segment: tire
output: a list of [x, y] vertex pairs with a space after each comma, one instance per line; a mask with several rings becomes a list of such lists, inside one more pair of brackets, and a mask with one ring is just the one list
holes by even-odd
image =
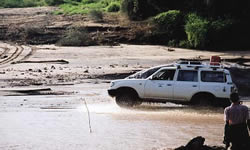
[[137, 106], [141, 104], [142, 102], [139, 98], [131, 94], [122, 94], [116, 97], [116, 103], [118, 106], [127, 108]]
[[195, 96], [194, 97], [192, 101], [193, 104], [199, 106], [214, 106], [214, 99], [215, 99], [213, 95], [204, 93], [205, 94], [201, 93], [203, 94], [199, 94]]

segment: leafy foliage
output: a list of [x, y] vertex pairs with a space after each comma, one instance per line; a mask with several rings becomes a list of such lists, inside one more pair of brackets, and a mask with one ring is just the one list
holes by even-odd
[[177, 31], [175, 30], [179, 30], [180, 26], [184, 25], [183, 24], [183, 18], [181, 12], [178, 10], [172, 10], [165, 12], [161, 13], [154, 17], [154, 22], [158, 27], [161, 31], [165, 31], [172, 35], [173, 34]]
[[43, 0], [1, 0], [0, 5], [0, 7], [9, 8], [27, 7], [41, 6], [46, 5], [45, 1]]
[[154, 31], [155, 34], [161, 34], [163, 39], [164, 37], [166, 41], [167, 40], [168, 45], [174, 46], [178, 45], [178, 41], [185, 38], [184, 25], [184, 18], [182, 14], [179, 10], [169, 10], [169, 11], [161, 13], [154, 17], [153, 20], [154, 24], [156, 24], [156, 28]]
[[107, 11], [110, 12], [118, 12], [120, 9], [120, 3], [118, 2], [111, 2], [107, 7]]
[[208, 32], [209, 28], [209, 22], [208, 20], [201, 17], [194, 13], [189, 13], [187, 17], [187, 22], [185, 26], [185, 31], [187, 35], [188, 40], [190, 45], [191, 46], [195, 48], [205, 48], [207, 37]]
[[65, 34], [65, 36], [60, 40], [59, 40], [57, 44], [61, 46], [82, 46], [91, 45], [93, 44], [90, 36], [88, 32], [85, 28], [70, 28]]
[[118, 9], [119, 6], [120, 8], [120, 0], [64, 0], [65, 3], [59, 6], [61, 9], [56, 12], [56, 14], [67, 14], [71, 15], [76, 14], [86, 14], [91, 13], [89, 12], [93, 10], [106, 11], [114, 11]]
[[103, 20], [103, 15], [102, 11], [96, 10], [91, 10], [89, 14], [92, 19], [94, 19], [95, 22], [102, 22]]
[[[212, 20], [210, 24], [210, 26], [208, 32], [208, 37], [207, 35], [208, 41], [208, 45], [206, 45], [212, 48], [217, 47], [219, 48], [226, 47], [229, 45], [228, 41], [226, 40], [226, 36], [232, 36], [227, 34], [231, 33], [230, 32], [234, 23], [233, 20], [229, 19], [218, 19], [216, 20]], [[218, 41], [220, 41], [220, 44], [218, 44]]]
[[45, 0], [46, 3], [51, 6], [59, 5], [64, 3], [64, 0]]

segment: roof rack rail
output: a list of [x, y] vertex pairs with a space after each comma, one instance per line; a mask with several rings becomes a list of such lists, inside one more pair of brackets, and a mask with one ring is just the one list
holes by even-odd
[[202, 61], [201, 60], [193, 59], [179, 59], [176, 63], [180, 65], [195, 66], [199, 66], [203, 65]]
[[180, 60], [176, 61], [176, 64], [178, 68], [185, 67], [194, 67], [195, 69], [202, 68], [210, 68], [214, 69], [223, 68], [225, 67], [220, 63], [217, 63], [205, 62], [199, 59], [178, 59]]

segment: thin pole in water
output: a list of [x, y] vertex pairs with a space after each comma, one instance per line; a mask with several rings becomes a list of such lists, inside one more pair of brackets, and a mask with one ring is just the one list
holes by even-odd
[[86, 100], [83, 98], [81, 98], [84, 102], [88, 115], [88, 116], [89, 130], [91, 134], [92, 132], [91, 123], [89, 110], [87, 104]]

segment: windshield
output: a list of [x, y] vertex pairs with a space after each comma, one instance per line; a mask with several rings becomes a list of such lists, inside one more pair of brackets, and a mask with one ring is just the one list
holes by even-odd
[[159, 66], [144, 70], [141, 71], [129, 76], [128, 79], [145, 79], [152, 75], [154, 73], [163, 67], [170, 67], [175, 65], [172, 64], [166, 64], [168, 65], [163, 65]]

